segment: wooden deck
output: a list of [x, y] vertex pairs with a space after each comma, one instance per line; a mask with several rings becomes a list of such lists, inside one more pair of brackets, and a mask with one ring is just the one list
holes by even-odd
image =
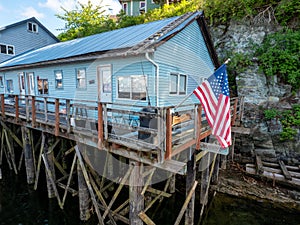
[[[1, 98], [1, 120], [3, 123], [8, 122], [49, 133], [83, 143], [132, 159], [161, 168], [169, 168], [170, 171], [178, 173], [184, 173], [185, 159], [175, 160], [180, 153], [192, 147], [198, 150], [201, 149], [201, 140], [210, 135], [211, 131], [207, 123], [201, 107], [201, 105], [184, 105], [175, 109], [172, 107], [143, 107], [135, 105], [114, 104], [89, 101], [77, 101], [73, 99], [60, 99], [48, 97], [24, 96], [13, 95], [5, 97], [2, 93]], [[232, 121], [232, 125], [239, 124], [242, 116], [243, 103], [237, 98], [231, 99]]]

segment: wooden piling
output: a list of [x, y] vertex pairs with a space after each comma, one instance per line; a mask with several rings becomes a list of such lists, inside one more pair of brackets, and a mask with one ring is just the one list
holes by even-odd
[[129, 195], [130, 203], [129, 201], [130, 209], [129, 216], [130, 224], [139, 225], [143, 225], [143, 221], [139, 216], [139, 215], [143, 210], [144, 212], [144, 199], [142, 194], [143, 186], [144, 185], [142, 173], [143, 173], [141, 163], [131, 160], [130, 163], [133, 167], [129, 180]]
[[[187, 162], [187, 166], [186, 185], [186, 195], [187, 197], [192, 187], [195, 182], [196, 176], [195, 168], [196, 170], [195, 164], [196, 166], [195, 159], [195, 154], [192, 150], [192, 148], [190, 148], [189, 152], [188, 150], [189, 157], [189, 161]], [[187, 207], [185, 215], [185, 225], [193, 225], [194, 223], [194, 213], [195, 199], [195, 195], [194, 191], [187, 206]]]
[[79, 195], [79, 202], [80, 218], [82, 221], [86, 221], [91, 217], [90, 210], [90, 200], [88, 188], [86, 184], [82, 170], [78, 161], [77, 166], [78, 183]]
[[[55, 180], [55, 175], [54, 158], [54, 151], [50, 148], [48, 144], [50, 144], [53, 142], [49, 141], [49, 137], [46, 136], [46, 140], [44, 146], [44, 152], [47, 164], [48, 164], [49, 170], [50, 171], [52, 175], [54, 180]], [[47, 184], [48, 196], [49, 198], [53, 198], [56, 196], [54, 188], [51, 182], [51, 178], [49, 175], [49, 171], [48, 173], [46, 169], [46, 178]], [[44, 164], [46, 164], [45, 162]]]
[[31, 146], [31, 134], [29, 129], [25, 127], [22, 127], [22, 133], [23, 145], [23, 149], [25, 161], [25, 166], [27, 178], [27, 182], [28, 184], [32, 184], [34, 183], [35, 175], [35, 170], [34, 163], [33, 154]]

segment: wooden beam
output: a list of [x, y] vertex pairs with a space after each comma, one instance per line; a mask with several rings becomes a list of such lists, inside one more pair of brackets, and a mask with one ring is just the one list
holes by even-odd
[[197, 110], [197, 118], [196, 133], [196, 150], [199, 150], [200, 149], [200, 145], [201, 141], [200, 136], [202, 125], [202, 106], [200, 105], [198, 105]]
[[31, 96], [32, 100], [31, 98], [31, 106], [32, 120], [32, 127], [34, 128], [36, 125], [36, 113], [35, 100], [35, 96]]
[[279, 164], [281, 169], [283, 173], [283, 174], [287, 180], [292, 180], [292, 176], [291, 175], [287, 169], [283, 161], [281, 160], [279, 160]]
[[261, 174], [265, 171], [264, 170], [261, 158], [260, 156], [256, 155], [256, 172], [257, 174]]
[[56, 185], [54, 178], [55, 180], [53, 173], [51, 171], [50, 164], [49, 166], [48, 161], [45, 155], [47, 154], [45, 152], [43, 155], [42, 153], [42, 158], [44, 162], [45, 167], [47, 175], [48, 175], [49, 181], [50, 181], [56, 197], [58, 201], [58, 203], [61, 209], [63, 209], [62, 203], [60, 199], [59, 195]]
[[1, 94], [1, 113], [3, 118], [5, 118], [5, 101], [4, 94]]
[[155, 223], [148, 217], [144, 211], [143, 211], [138, 214], [139, 216], [143, 221], [145, 223], [148, 225], [155, 225]]
[[165, 159], [171, 159], [172, 155], [172, 117], [171, 108], [168, 108], [166, 111], [166, 142], [166, 146]]
[[103, 107], [101, 102], [98, 102], [98, 142], [102, 144], [103, 142], [103, 136], [104, 138], [103, 131]]
[[174, 224], [175, 225], [179, 225], [184, 213], [185, 212], [188, 205], [196, 189], [196, 187], [198, 183], [199, 182], [195, 181], [191, 189], [188, 194], [186, 199], [184, 203], [176, 220]]
[[17, 95], [15, 95], [15, 110], [16, 110], [15, 115], [16, 117], [15, 116], [15, 121], [18, 122], [19, 118], [19, 96]]
[[55, 99], [55, 136], [59, 136], [59, 125], [60, 121], [59, 112], [59, 99]]
[[132, 166], [130, 166], [130, 167], [125, 175], [122, 179], [119, 186], [118, 187], [114, 195], [103, 215], [103, 218], [104, 220], [107, 215], [113, 204], [121, 191], [121, 190], [123, 187], [125, 183], [129, 177], [134, 167]]
[[87, 171], [84, 164], [80, 151], [77, 145], [74, 148], [81, 168], [90, 194], [94, 207], [95, 210], [99, 221], [100, 225], [104, 225], [104, 221], [99, 210], [98, 204], [96, 200], [95, 195], [92, 188], [88, 175]]

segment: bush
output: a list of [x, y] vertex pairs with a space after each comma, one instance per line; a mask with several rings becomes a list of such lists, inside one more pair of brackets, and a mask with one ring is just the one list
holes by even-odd
[[300, 31], [285, 30], [287, 31], [278, 32], [273, 34], [268, 35], [260, 47], [258, 48], [256, 53], [260, 63], [260, 68], [264, 71], [265, 75], [270, 77], [275, 75], [283, 82], [292, 86], [293, 90], [298, 90], [300, 87], [300, 53], [299, 55], [300, 47]]

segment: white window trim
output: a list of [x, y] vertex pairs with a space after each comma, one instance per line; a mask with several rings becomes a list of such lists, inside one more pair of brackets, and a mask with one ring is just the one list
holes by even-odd
[[[169, 75], [169, 82], [170, 82], [171, 74], [172, 75], [177, 75], [177, 93], [170, 93], [171, 91], [171, 87], [170, 83], [169, 84], [169, 96], [182, 96], [187, 95], [188, 79], [188, 75], [182, 73], [172, 72]], [[186, 77], [185, 92], [184, 94], [180, 94], [180, 76], [184, 76]]]
[[[39, 27], [37, 23], [32, 22], [28, 22], [27, 25], [27, 30], [30, 32], [34, 33], [38, 33], [39, 29]], [[29, 24], [33, 25], [32, 26], [32, 30], [29, 29]], [[36, 31], [33, 30], [33, 26], [37, 27], [36, 28]]]
[[[9, 55], [14, 56], [15, 54], [15, 47], [16, 46], [7, 44], [1, 43], [0, 44], [1, 45], [7, 46], [6, 47], [6, 53], [1, 53], [1, 52], [0, 50], [0, 54], [7, 55]], [[13, 54], [8, 54], [8, 47], [12, 47], [13, 49]]]
[[[86, 68], [77, 68], [76, 71], [76, 89], [85, 90], [86, 90], [87, 86], [87, 73]], [[84, 70], [85, 74], [85, 79], [84, 77], [85, 81], [85, 85], [86, 86], [82, 87], [78, 85], [78, 76], [77, 78], [78, 74], [79, 69], [80, 70]]]
[[[117, 100], [136, 101], [143, 101], [143, 102], [148, 100], [148, 95], [147, 90], [148, 82], [147, 75], [129, 75], [127, 76], [117, 76], [116, 79], [117, 84], [116, 85], [116, 96]], [[143, 77], [145, 79], [146, 91], [145, 89], [146, 95], [145, 100], [137, 99], [132, 99], [132, 92], [131, 79], [134, 77]], [[130, 79], [130, 98], [123, 98], [119, 97], [119, 93], [118, 80], [120, 77], [129, 77]]]

